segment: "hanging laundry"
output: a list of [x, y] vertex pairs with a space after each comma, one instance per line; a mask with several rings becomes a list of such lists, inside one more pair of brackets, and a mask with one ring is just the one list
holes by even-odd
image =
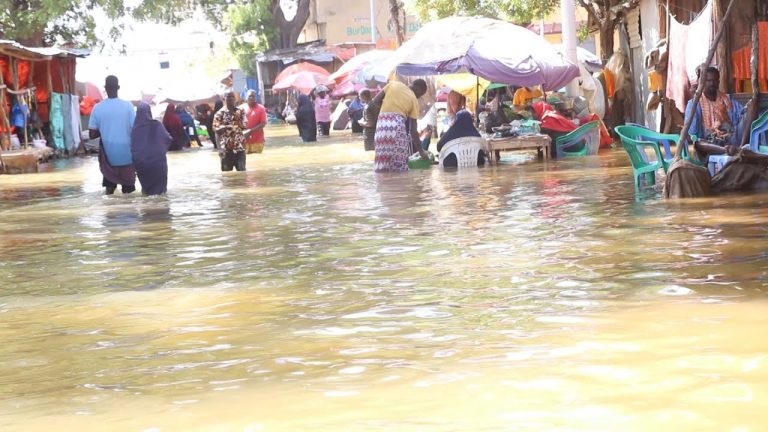
[[[745, 90], [744, 86], [751, 78], [751, 44], [748, 45], [735, 51], [732, 55], [732, 75], [735, 80], [735, 91], [740, 92]], [[768, 92], [768, 22], [760, 21], [758, 25], [759, 52], [758, 57], [758, 78], [761, 92]]]
[[63, 130], [64, 146], [68, 152], [72, 152], [74, 149], [74, 141], [72, 127], [72, 113], [71, 109], [72, 103], [71, 104], [72, 98], [70, 94], [62, 94], [61, 110], [63, 119]]
[[11, 125], [20, 128], [24, 128], [27, 123], [27, 116], [28, 110], [22, 100], [20, 104], [19, 100], [13, 102], [11, 113]]
[[50, 108], [49, 117], [51, 133], [55, 148], [62, 151], [65, 149], [64, 136], [64, 118], [62, 112], [62, 94], [56, 93], [51, 93], [50, 100], [51, 105]]
[[73, 135], [73, 148], [76, 149], [78, 148], [81, 142], [82, 122], [81, 124], [80, 108], [79, 97], [76, 95], [71, 95], [71, 103], [70, 107], [71, 117], [71, 127]]
[[666, 96], [673, 101], [679, 111], [684, 113], [689, 94], [688, 88], [690, 83], [696, 81], [696, 68], [705, 62], [712, 39], [712, 1], [710, 0], [697, 17], [688, 25], [681, 24], [672, 17], [670, 24], [668, 42], [669, 49], [667, 77]]
[[685, 52], [687, 41], [688, 27], [679, 23], [675, 19], [670, 19], [669, 38], [670, 53], [668, 63], [666, 91], [666, 97], [674, 102], [675, 105], [680, 112], [684, 112], [687, 99], [687, 93], [689, 82], [686, 71], [685, 58]]
[[713, 39], [713, 24], [712, 26], [713, 14], [712, 1], [710, 0], [695, 19], [688, 25], [688, 43], [686, 46], [686, 70], [688, 77], [690, 83], [697, 83], [696, 68], [705, 63], [709, 49], [710, 44]]
[[606, 68], [602, 70], [605, 84], [606, 93], [609, 99], [613, 98], [615, 91], [615, 78], [612, 72]]

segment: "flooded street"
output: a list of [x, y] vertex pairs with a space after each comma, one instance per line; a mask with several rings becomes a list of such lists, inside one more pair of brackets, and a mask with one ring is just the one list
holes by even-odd
[[218, 156], [208, 148], [169, 154], [169, 193], [166, 197], [104, 196], [96, 156], [59, 161], [38, 174], [0, 176], [0, 430], [221, 431], [583, 431], [622, 430], [760, 431], [768, 420], [768, 342], [760, 333], [767, 323], [768, 194], [734, 195], [678, 202], [661, 200], [658, 193], [638, 202], [635, 198], [631, 170], [623, 150], [609, 150], [598, 157], [539, 162], [532, 155], [506, 154], [501, 166], [457, 171], [419, 170], [397, 175], [376, 175], [361, 142], [342, 131], [311, 145], [300, 144], [294, 128], [269, 128], [267, 147], [262, 155], [249, 155], [247, 173], [220, 173]]

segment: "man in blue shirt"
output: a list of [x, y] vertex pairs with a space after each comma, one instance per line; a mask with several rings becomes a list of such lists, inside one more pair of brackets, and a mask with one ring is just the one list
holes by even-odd
[[99, 157], [100, 168], [104, 177], [102, 184], [106, 189], [107, 194], [113, 194], [118, 184], [122, 185], [122, 192], [126, 194], [135, 191], [135, 173], [131, 151], [131, 132], [135, 118], [135, 111], [133, 105], [129, 102], [118, 98], [119, 83], [117, 77], [111, 75], [106, 77], [105, 88], [108, 98], [98, 104], [94, 107], [89, 120], [89, 135], [91, 139], [101, 138]]

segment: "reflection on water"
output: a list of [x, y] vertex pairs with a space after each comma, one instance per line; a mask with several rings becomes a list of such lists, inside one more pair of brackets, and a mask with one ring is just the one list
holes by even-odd
[[38, 174], [0, 177], [0, 418], [1, 430], [79, 430], [106, 426], [110, 430], [650, 430], [762, 430], [768, 399], [767, 344], [757, 331], [765, 321], [767, 195], [729, 196], [681, 202], [636, 201], [626, 157], [616, 150], [595, 158], [540, 162], [517, 157], [498, 167], [447, 172], [434, 169], [399, 175], [376, 175], [371, 170], [372, 155], [347, 136], [304, 147], [289, 137], [273, 139], [264, 154], [249, 157], [247, 173], [219, 173], [217, 155], [207, 150], [170, 155], [169, 193], [166, 197], [102, 196], [96, 158], [78, 158]]

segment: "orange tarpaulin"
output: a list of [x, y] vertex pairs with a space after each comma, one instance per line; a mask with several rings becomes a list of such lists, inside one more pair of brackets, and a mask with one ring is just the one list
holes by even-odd
[[[736, 92], [740, 92], [744, 91], [744, 81], [751, 80], [751, 69], [750, 65], [751, 49], [751, 44], [736, 51], [732, 55], [732, 71], [735, 82]], [[758, 76], [760, 91], [764, 92], [768, 91], [768, 22], [762, 21], [758, 23], [759, 52], [758, 59]]]
[[0, 70], [2, 73], [4, 84], [10, 88], [16, 90], [27, 87], [30, 73], [30, 63], [26, 60], [16, 60], [19, 81], [18, 88], [14, 87], [13, 74], [10, 65], [10, 59], [4, 56], [0, 56]]

